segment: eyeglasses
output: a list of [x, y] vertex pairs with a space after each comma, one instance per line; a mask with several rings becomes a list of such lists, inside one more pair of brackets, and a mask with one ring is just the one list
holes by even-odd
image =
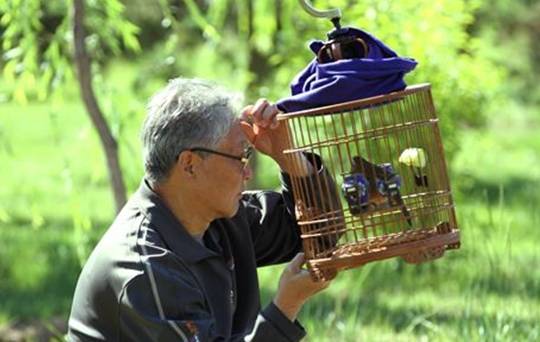
[[187, 151], [198, 152], [196, 151], [219, 155], [220, 156], [239, 161], [243, 164], [242, 170], [245, 170], [248, 165], [251, 156], [253, 152], [253, 147], [249, 146], [244, 149], [243, 153], [239, 156], [237, 156], [230, 154], [210, 149], [202, 147], [195, 147], [188, 149], [186, 149]]

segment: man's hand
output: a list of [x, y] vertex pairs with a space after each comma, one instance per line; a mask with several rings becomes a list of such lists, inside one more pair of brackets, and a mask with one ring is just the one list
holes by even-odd
[[277, 121], [277, 116], [279, 112], [278, 108], [274, 105], [270, 104], [266, 99], [259, 99], [255, 104], [245, 107], [242, 113], [242, 128], [245, 134], [248, 139], [258, 151], [267, 155], [279, 162], [284, 158], [282, 151], [288, 147], [288, 132], [286, 126]]
[[298, 313], [305, 302], [311, 297], [329, 286], [330, 281], [318, 282], [313, 281], [308, 271], [302, 268], [304, 261], [304, 254], [299, 252], [295, 257], [287, 266], [284, 270], [281, 276], [277, 293], [273, 301], [276, 306], [293, 322], [296, 318]]
[[241, 120], [241, 126], [243, 131], [247, 138], [256, 150], [271, 157], [279, 164], [281, 169], [290, 174], [298, 176], [304, 176], [312, 172], [311, 165], [302, 154], [287, 156], [283, 154], [283, 150], [290, 148], [289, 133], [286, 124], [277, 120], [277, 116], [279, 113], [277, 106], [271, 104], [265, 99], [259, 99], [255, 104], [245, 107], [242, 112]]

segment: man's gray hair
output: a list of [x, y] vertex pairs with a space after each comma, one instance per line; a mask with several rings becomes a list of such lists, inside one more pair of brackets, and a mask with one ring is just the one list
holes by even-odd
[[178, 78], [170, 81], [166, 87], [155, 94], [148, 103], [147, 116], [144, 122], [141, 134], [143, 149], [144, 166], [147, 179], [155, 184], [166, 180], [173, 166], [182, 150], [197, 147], [215, 148], [223, 138], [227, 135], [235, 121], [242, 97], [235, 93], [228, 92], [212, 83], [198, 79], [190, 79]]

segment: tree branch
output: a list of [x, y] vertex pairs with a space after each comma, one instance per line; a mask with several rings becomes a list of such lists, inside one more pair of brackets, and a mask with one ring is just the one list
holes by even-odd
[[113, 136], [97, 102], [92, 86], [91, 61], [86, 49], [85, 42], [84, 17], [84, 0], [74, 0], [74, 30], [75, 60], [77, 68], [79, 84], [82, 96], [88, 113], [94, 126], [97, 131], [105, 153], [108, 167], [110, 181], [112, 186], [117, 212], [122, 208], [126, 201], [126, 191], [118, 157], [118, 148], [116, 140]]

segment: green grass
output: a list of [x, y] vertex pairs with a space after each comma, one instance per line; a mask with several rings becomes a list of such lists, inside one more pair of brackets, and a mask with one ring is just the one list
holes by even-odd
[[[310, 341], [329, 341], [333, 340], [354, 341], [361, 339], [372, 340], [401, 340], [405, 341], [426, 339], [438, 341], [471, 340], [537, 340], [540, 336], [540, 271], [536, 266], [540, 261], [540, 253], [535, 243], [540, 237], [540, 231], [529, 228], [540, 225], [539, 219], [533, 219], [519, 208], [503, 208], [494, 212], [484, 205], [476, 203], [467, 203], [460, 207], [458, 220], [462, 229], [462, 249], [447, 252], [443, 258], [431, 263], [416, 265], [409, 265], [397, 259], [371, 264], [341, 273], [328, 290], [306, 305], [300, 317], [310, 332]], [[260, 271], [266, 301], [270, 300], [274, 287], [276, 267]], [[493, 223], [492, 216], [500, 216], [504, 218]]]
[[[537, 190], [540, 183], [540, 142], [537, 138], [540, 120], [534, 111], [516, 111], [511, 122], [505, 115], [494, 116], [488, 130], [463, 132], [463, 151], [456, 157], [452, 173], [457, 208], [458, 222], [462, 230], [462, 249], [447, 252], [441, 260], [419, 265], [410, 265], [396, 259], [371, 264], [341, 273], [329, 289], [306, 304], [299, 318], [309, 332], [308, 341], [409, 341], [413, 340], [446, 341], [540, 340], [540, 250], [537, 245], [540, 240], [540, 196]], [[67, 92], [63, 103], [32, 103], [25, 107], [5, 102], [0, 104], [0, 176], [4, 183], [0, 190], [0, 326], [19, 320], [47, 319], [53, 316], [67, 317], [76, 280], [82, 261], [112, 219], [114, 208], [100, 145], [75, 91]], [[113, 67], [111, 78], [124, 80], [107, 90], [103, 105], [121, 142], [122, 161], [130, 191], [135, 189], [142, 174], [139, 155], [138, 130], [143, 116], [144, 100], [134, 99], [128, 84], [131, 69], [120, 63]], [[263, 304], [271, 299], [277, 285], [279, 266], [260, 270]], [[266, 187], [275, 187], [277, 168], [261, 157], [259, 183]]]

